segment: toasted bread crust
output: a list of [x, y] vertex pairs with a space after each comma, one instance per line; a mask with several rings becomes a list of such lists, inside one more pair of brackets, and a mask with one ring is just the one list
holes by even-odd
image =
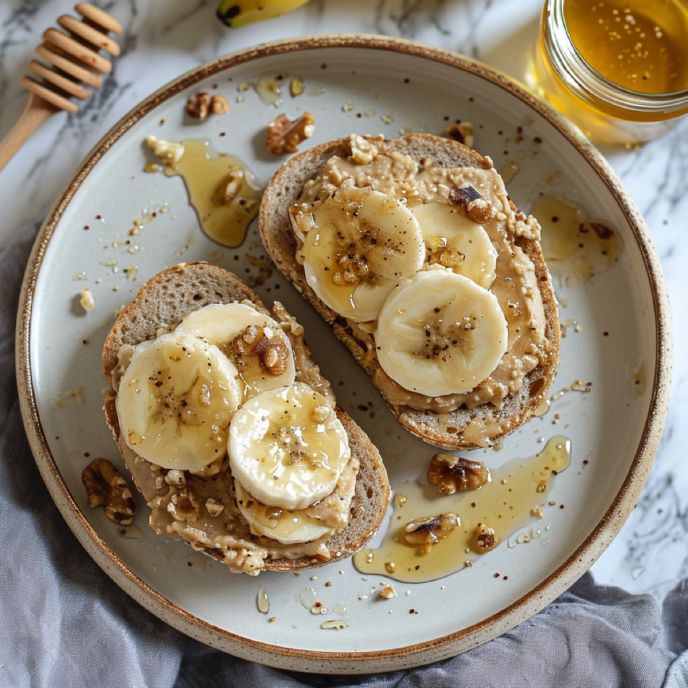
[[[494, 418], [500, 423], [501, 431], [490, 439], [495, 442], [524, 423], [543, 401], [556, 372], [560, 342], [560, 332], [556, 300], [550, 276], [538, 241], [517, 237], [515, 241], [533, 263], [546, 317], [545, 335], [550, 345], [551, 354], [546, 362], [527, 374], [521, 391], [506, 398], [498, 409], [488, 404], [470, 410], [458, 409], [444, 416], [442, 423], [437, 412], [423, 411], [387, 402], [392, 413], [407, 430], [430, 444], [451, 449], [476, 447], [463, 438], [461, 431], [475, 418]], [[289, 206], [297, 200], [303, 187], [329, 158], [335, 155], [346, 157], [350, 150], [348, 137], [315, 146], [291, 158], [276, 172], [265, 190], [259, 214], [260, 235], [266, 250], [279, 269], [332, 327], [338, 338], [347, 346], [361, 366], [372, 376], [374, 365], [366, 355], [365, 346], [355, 336], [345, 320], [324, 304], [306, 282], [304, 271], [296, 259], [297, 242], [291, 227], [288, 211]], [[466, 167], [491, 168], [493, 163], [475, 151], [455, 141], [424, 133], [412, 133], [388, 142], [374, 142], [382, 152], [398, 152], [418, 160], [425, 159], [434, 166], [447, 168]], [[459, 431], [451, 434], [444, 429], [449, 425]]]
[[[237, 277], [224, 269], [202, 262], [172, 265], [152, 278], [143, 285], [132, 302], [120, 311], [104, 343], [102, 359], [104, 375], [112, 387], [114, 371], [119, 366], [118, 353], [124, 344], [133, 345], [154, 338], [159, 328], [170, 328], [175, 326], [189, 313], [211, 303], [228, 303], [233, 301], [250, 300], [262, 313], [271, 314], [258, 296]], [[325, 543], [332, 556], [327, 561], [307, 556], [297, 559], [275, 559], [267, 561], [264, 570], [290, 570], [321, 565], [349, 556], [362, 547], [379, 528], [388, 506], [390, 497], [390, 487], [380, 454], [362, 429], [338, 406], [337, 414], [347, 433], [352, 454], [359, 459], [360, 465], [347, 528], [331, 538]], [[129, 470], [135, 477], [134, 464], [143, 461], [125, 443], [120, 432], [115, 403], [116, 395], [112, 388], [106, 394], [103, 408], [107, 423]], [[309, 373], [318, 375], [323, 384], [327, 384], [314, 364]], [[222, 559], [216, 550], [207, 549], [206, 553], [217, 559]], [[136, 483], [147, 502], [150, 498], [139, 483]], [[297, 379], [304, 371], [297, 368]]]

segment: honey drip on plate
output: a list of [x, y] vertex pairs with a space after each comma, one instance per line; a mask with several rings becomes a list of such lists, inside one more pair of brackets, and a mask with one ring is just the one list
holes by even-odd
[[604, 223], [592, 220], [587, 215], [579, 206], [560, 198], [543, 196], [536, 201], [531, 212], [538, 220], [542, 228], [541, 237], [541, 245], [548, 267], [561, 278], [586, 281], [594, 275], [607, 269], [617, 261], [622, 247], [619, 235]]
[[509, 184], [512, 180], [518, 173], [520, 168], [518, 164], [512, 161], [509, 161], [503, 165], [499, 172], [505, 184]]
[[547, 414], [551, 406], [551, 402], [550, 399], [544, 399], [535, 409], [532, 414], [536, 417], [541, 417]]
[[191, 204], [195, 210], [202, 228], [206, 235], [224, 246], [237, 247], [243, 243], [249, 226], [258, 211], [261, 192], [252, 173], [237, 156], [215, 152], [205, 140], [187, 140], [182, 142], [184, 147], [184, 155], [175, 163], [165, 166], [165, 174], [169, 176], [181, 176], [186, 186]]
[[[429, 484], [406, 483], [395, 490], [394, 509], [388, 529], [379, 548], [361, 550], [353, 558], [354, 565], [362, 573], [383, 575], [402, 582], [426, 582], [447, 576], [471, 564], [481, 554], [477, 550], [476, 536], [479, 523], [493, 530], [497, 547], [504, 543], [514, 532], [532, 522], [542, 512], [554, 477], [569, 466], [571, 455], [571, 441], [563, 436], [553, 436], [541, 452], [533, 456], [511, 461], [492, 472], [491, 480], [478, 490], [443, 497]], [[404, 541], [404, 526], [414, 519], [452, 512], [460, 517], [460, 525], [425, 553]]]

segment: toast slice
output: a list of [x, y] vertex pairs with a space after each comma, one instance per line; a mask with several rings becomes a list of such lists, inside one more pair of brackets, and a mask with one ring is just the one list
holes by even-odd
[[[414, 408], [389, 398], [379, 380], [380, 367], [355, 325], [337, 314], [321, 301], [306, 281], [303, 267], [297, 259], [298, 242], [290, 221], [289, 209], [299, 198], [305, 184], [316, 176], [334, 155], [346, 159], [352, 152], [352, 144], [348, 137], [317, 145], [289, 159], [273, 176], [264, 193], [259, 216], [261, 238], [266, 250], [279, 269], [332, 327], [336, 335], [349, 349], [361, 366], [369, 373], [397, 419], [406, 429], [430, 444], [450, 449], [489, 446], [524, 423], [544, 400], [558, 363], [560, 330], [556, 300], [551, 280], [538, 239], [507, 232], [510, 241], [521, 249], [532, 265], [536, 287], [540, 293], [545, 319], [544, 335], [547, 353], [534, 369], [525, 375], [521, 388], [496, 404], [488, 403], [472, 408], [461, 406], [446, 413], [435, 410]], [[493, 166], [492, 161], [460, 143], [443, 137], [421, 133], [411, 133], [395, 140], [385, 141], [378, 137], [363, 137], [383, 154], [389, 156], [400, 154], [414, 160], [421, 170], [428, 165], [438, 168], [473, 168], [489, 171]], [[508, 199], [512, 216], [524, 221], [530, 219], [519, 213], [513, 203]], [[472, 431], [484, 427], [492, 428], [488, 438]]]
[[[380, 526], [389, 504], [390, 489], [385, 469], [378, 451], [361, 428], [338, 406], [336, 412], [347, 433], [352, 456], [359, 464], [348, 524], [345, 529], [315, 547], [308, 544], [301, 548], [253, 535], [237, 508], [225, 519], [220, 530], [215, 526], [213, 532], [203, 532], [203, 527], [174, 519], [169, 513], [169, 493], [173, 489], [164, 479], [165, 471], [138, 456], [124, 441], [120, 431], [116, 406], [116, 389], [122, 374], [120, 351], [156, 337], [162, 330], [171, 331], [187, 314], [209, 304], [247, 301], [282, 324], [292, 343], [296, 361], [296, 380], [305, 382], [321, 393], [333, 398], [329, 383], [322, 377], [302, 339], [302, 329], [289, 315], [281, 304], [276, 303], [271, 314], [255, 293], [233, 274], [221, 268], [201, 262], [172, 265], [146, 282], [131, 303], [120, 311], [105, 341], [102, 356], [103, 370], [110, 387], [105, 396], [104, 407], [105, 417], [134, 482], [151, 509], [151, 525], [156, 532], [180, 539], [228, 565], [231, 571], [255, 574], [262, 570], [282, 571], [322, 565], [349, 556], [365, 545]], [[186, 474], [185, 484], [204, 499], [211, 490], [235, 494], [230, 470], [226, 467], [220, 473], [207, 478]]]

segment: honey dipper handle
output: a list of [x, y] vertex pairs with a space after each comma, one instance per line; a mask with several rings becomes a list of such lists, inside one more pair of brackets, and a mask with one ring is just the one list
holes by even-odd
[[36, 96], [30, 95], [24, 110], [12, 128], [0, 143], [0, 170], [1, 172], [17, 151], [50, 116], [59, 110]]

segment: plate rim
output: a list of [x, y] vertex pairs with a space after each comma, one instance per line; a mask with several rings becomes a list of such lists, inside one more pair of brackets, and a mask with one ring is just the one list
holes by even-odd
[[[453, 656], [504, 633], [535, 614], [572, 585], [606, 549], [628, 517], [643, 488], [659, 446], [668, 409], [671, 371], [671, 352], [668, 298], [662, 275], [661, 267], [646, 223], [609, 164], [578, 129], [556, 111], [505, 74], [474, 59], [453, 52], [401, 38], [375, 35], [334, 33], [268, 42], [227, 54], [188, 71], [164, 85], [125, 114], [91, 149], [50, 211], [36, 236], [24, 275], [18, 306], [15, 345], [15, 364], [21, 414], [34, 459], [48, 491], [65, 521], [87, 553], [122, 590], [154, 615], [181, 632], [212, 647], [245, 659], [281, 668], [310, 672], [343, 673], [374, 673], [412, 667]], [[61, 217], [79, 187], [107, 151], [132, 126], [154, 108], [186, 88], [225, 69], [263, 57], [325, 48], [375, 49], [427, 59], [477, 76], [507, 91], [549, 122], [577, 149], [609, 191], [625, 217], [639, 247], [652, 295], [656, 329], [655, 336], [656, 358], [650, 406], [635, 456], [620, 488], [603, 517], [569, 558], [526, 594], [494, 614], [470, 626], [439, 637], [401, 647], [381, 650], [334, 652], [285, 647], [245, 637], [209, 623], [163, 596], [130, 570], [88, 522], [71, 495], [52, 456], [37, 408], [33, 385], [30, 352], [31, 318], [35, 287], [46, 250]]]

